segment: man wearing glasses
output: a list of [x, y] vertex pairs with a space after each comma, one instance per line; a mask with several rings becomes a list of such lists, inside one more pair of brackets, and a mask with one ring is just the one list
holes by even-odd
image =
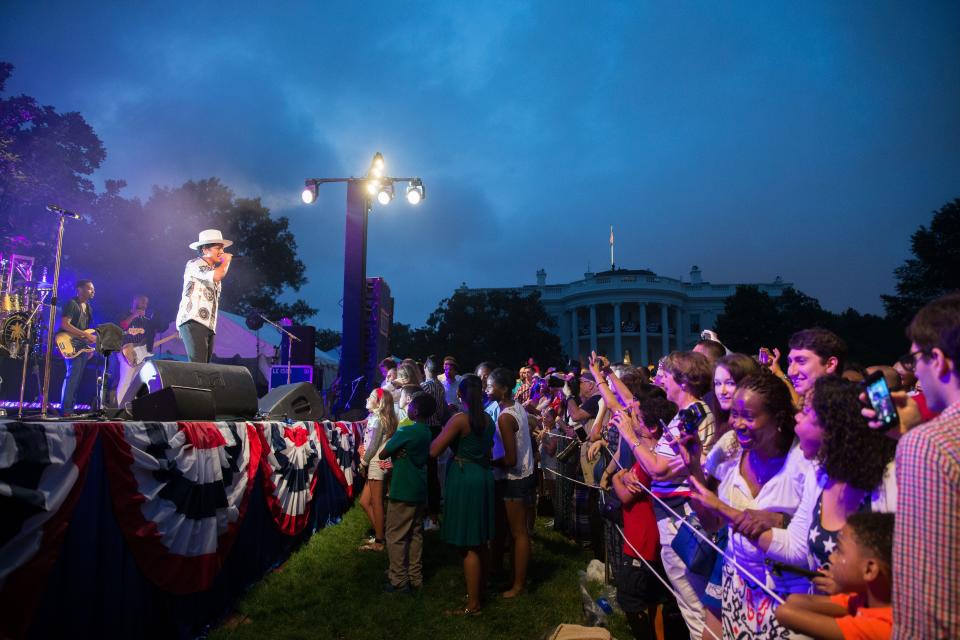
[[[938, 416], [925, 422], [914, 397], [902, 392], [892, 394], [898, 407], [900, 428], [890, 435], [897, 438], [902, 433], [896, 454], [898, 497], [893, 553], [893, 638], [960, 638], [960, 532], [957, 527], [960, 520], [960, 293], [953, 293], [929, 303], [916, 314], [907, 330], [915, 372], [927, 404]], [[872, 409], [863, 409], [864, 415], [871, 419], [871, 427], [880, 428]]]

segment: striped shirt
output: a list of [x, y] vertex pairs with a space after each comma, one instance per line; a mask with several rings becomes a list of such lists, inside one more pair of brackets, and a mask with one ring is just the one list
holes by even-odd
[[898, 511], [896, 516], [893, 555], [893, 587], [894, 639], [914, 639], [960, 638], [960, 402], [955, 402], [938, 417], [904, 435], [899, 443], [896, 454], [896, 471], [898, 487]]
[[447, 414], [445, 390], [443, 386], [435, 379], [428, 379], [420, 384], [421, 388], [428, 394], [432, 396], [436, 402], [436, 411], [430, 419], [426, 421], [427, 425], [432, 427], [443, 426], [443, 417]]
[[[673, 507], [678, 500], [683, 501], [690, 495], [689, 474], [684, 471], [669, 479], [655, 480], [651, 483], [651, 489], [654, 494], [666, 500]], [[699, 435], [701, 442], [706, 442], [713, 437], [715, 426], [715, 420], [713, 415], [705, 404], [701, 403], [706, 415], [698, 427]], [[679, 455], [667, 439], [666, 432], [658, 442], [655, 449], [656, 456], [672, 460]], [[674, 440], [678, 440], [682, 435], [681, 417], [678, 413], [667, 426], [666, 430]], [[670, 515], [659, 504], [655, 503], [658, 519]]]

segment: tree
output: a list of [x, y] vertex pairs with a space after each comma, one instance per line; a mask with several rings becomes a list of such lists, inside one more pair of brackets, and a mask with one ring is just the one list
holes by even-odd
[[544, 365], [562, 363], [561, 344], [554, 332], [555, 323], [540, 301], [539, 293], [525, 294], [509, 290], [470, 291], [461, 289], [448, 299], [444, 299], [428, 319], [425, 327], [411, 330], [408, 325], [395, 324], [391, 351], [397, 355], [414, 357], [421, 360], [431, 353], [441, 356], [454, 355], [466, 371], [485, 359], [515, 369], [532, 356]]
[[342, 335], [340, 331], [331, 329], [319, 329], [316, 333], [316, 347], [324, 351], [328, 351], [340, 345], [342, 341]]
[[[756, 353], [760, 347], [779, 348], [785, 359], [790, 336], [798, 330], [818, 326], [834, 331], [847, 342], [849, 359], [866, 365], [891, 364], [904, 352], [905, 342], [901, 325], [891, 319], [869, 314], [861, 314], [851, 308], [840, 314], [835, 314], [822, 308], [816, 299], [792, 288], [786, 288], [780, 296], [773, 297], [751, 285], [737, 286], [735, 294], [726, 299], [724, 312], [717, 319], [717, 331], [726, 346], [734, 351], [750, 354]], [[780, 366], [787, 367], [784, 359]]]
[[[40, 106], [34, 98], [21, 95], [0, 99], [0, 214], [0, 230], [6, 235], [21, 236], [32, 241], [50, 237], [54, 218], [43, 209], [48, 203], [55, 203], [70, 209], [86, 211], [95, 197], [93, 184], [88, 177], [99, 168], [106, 157], [106, 150], [90, 125], [76, 112], [60, 114], [52, 106]], [[0, 61], [0, 94], [4, 91], [6, 83], [13, 71], [13, 66]], [[53, 252], [52, 242], [45, 247], [31, 247], [31, 251], [48, 263]]]
[[[304, 263], [296, 257], [296, 243], [285, 217], [274, 218], [258, 198], [238, 198], [216, 178], [187, 182], [178, 188], [156, 187], [146, 203], [121, 195], [126, 183], [122, 180], [106, 180], [104, 193], [97, 194], [89, 177], [106, 158], [105, 148], [89, 124], [77, 113], [60, 114], [52, 107], [39, 105], [31, 96], [0, 98], [0, 233], [25, 239], [23, 252], [35, 257], [39, 265], [53, 266], [56, 218], [43, 210], [51, 202], [86, 213], [83, 221], [69, 221], [64, 238], [60, 299], [68, 298], [75, 278], [94, 279], [99, 293], [97, 301], [98, 320], [108, 320], [122, 313], [134, 293], [148, 294], [158, 321], [174, 320], [179, 298], [184, 264], [194, 254], [188, 247], [201, 229], [218, 228], [237, 244], [230, 250], [237, 256], [223, 290], [222, 309], [243, 314], [255, 308], [271, 315], [303, 319], [316, 313], [303, 299], [283, 304], [278, 299], [287, 287], [297, 290], [306, 282]], [[14, 67], [0, 62], [0, 95]]]
[[954, 199], [935, 212], [929, 228], [922, 225], [911, 235], [911, 249], [914, 256], [895, 269], [897, 295], [882, 295], [888, 317], [897, 321], [902, 326], [906, 326], [918, 310], [928, 302], [949, 292], [960, 289], [960, 205], [960, 199]]

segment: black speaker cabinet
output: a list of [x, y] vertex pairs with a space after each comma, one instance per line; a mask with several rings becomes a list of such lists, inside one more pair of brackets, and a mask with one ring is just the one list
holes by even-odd
[[134, 399], [131, 403], [131, 412], [134, 420], [145, 421], [158, 421], [169, 422], [181, 420], [214, 420], [217, 414], [213, 391], [209, 389], [175, 386], [170, 386]]
[[208, 390], [212, 393], [217, 418], [252, 418], [256, 416], [258, 407], [256, 388], [252, 377], [248, 369], [240, 366], [184, 362], [165, 360], [146, 360], [134, 373], [135, 378], [121, 401], [121, 408], [137, 398], [174, 386]]
[[297, 325], [285, 328], [298, 339], [293, 341], [292, 349], [288, 353], [289, 345], [289, 337], [285, 334], [281, 334], [281, 344], [278, 350], [281, 365], [287, 364], [288, 354], [293, 365], [315, 365], [316, 331], [314, 326]]
[[325, 410], [322, 398], [314, 386], [307, 382], [300, 382], [276, 387], [258, 401], [261, 415], [275, 419], [310, 420], [322, 420], [325, 416]]

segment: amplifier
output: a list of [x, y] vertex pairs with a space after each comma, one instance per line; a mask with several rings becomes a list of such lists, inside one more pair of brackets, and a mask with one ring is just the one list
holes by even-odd
[[[290, 367], [290, 383], [305, 382], [314, 383], [314, 366], [304, 365], [295, 365]], [[288, 368], [286, 365], [271, 365], [270, 370], [269, 390], [287, 384]]]

